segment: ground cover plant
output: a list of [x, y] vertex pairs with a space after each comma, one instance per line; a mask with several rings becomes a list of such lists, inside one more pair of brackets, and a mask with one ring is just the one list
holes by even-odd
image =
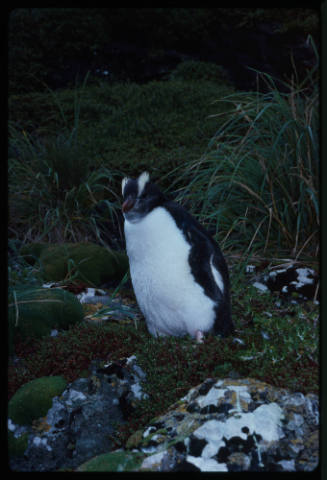
[[141, 386], [149, 398], [135, 403], [133, 414], [126, 425], [122, 426], [116, 441], [122, 445], [135, 430], [144, 426], [155, 416], [163, 413], [192, 387], [213, 376], [223, 377], [234, 376], [257, 378], [275, 386], [306, 393], [319, 391], [319, 340], [318, 305], [308, 301], [304, 306], [290, 304], [269, 293], [258, 294], [257, 289], [241, 282], [238, 289], [232, 291], [234, 320], [236, 324], [235, 336], [223, 339], [209, 335], [204, 344], [197, 344], [189, 337], [178, 338], [170, 337], [155, 339], [148, 333], [144, 320], [136, 323], [132, 321], [119, 323], [111, 321], [107, 323], [95, 325], [86, 322], [70, 328], [56, 337], [45, 337], [41, 339], [16, 342], [16, 354], [20, 361], [9, 365], [9, 398], [23, 384], [35, 378], [51, 375], [62, 375], [68, 382], [88, 374], [88, 369], [92, 360], [120, 362], [122, 358], [134, 355], [147, 376]]

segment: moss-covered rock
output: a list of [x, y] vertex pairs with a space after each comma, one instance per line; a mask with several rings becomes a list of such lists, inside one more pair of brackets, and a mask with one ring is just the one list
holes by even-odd
[[50, 376], [35, 379], [21, 386], [9, 401], [8, 408], [8, 416], [15, 424], [26, 425], [31, 425], [33, 420], [46, 415], [52, 404], [53, 397], [61, 395], [67, 384], [65, 379], [61, 376]]
[[13, 433], [9, 431], [8, 434], [8, 452], [10, 457], [14, 456], [18, 457], [23, 455], [28, 445], [28, 435], [29, 434], [25, 433], [20, 436], [16, 438]]
[[45, 244], [33, 244], [24, 247], [21, 251], [29, 261], [39, 255], [39, 259], [43, 278], [47, 281], [61, 281], [68, 277], [78, 281], [81, 281], [92, 286], [99, 286], [104, 283], [113, 280], [121, 280], [128, 269], [128, 256], [123, 252], [118, 252], [110, 250], [95, 244], [94, 243], [80, 243], [50, 244], [45, 246]]
[[11, 353], [17, 333], [23, 339], [30, 337], [38, 338], [50, 334], [52, 329], [66, 329], [71, 325], [76, 323], [82, 320], [84, 315], [82, 306], [74, 294], [59, 288], [48, 289], [40, 288], [21, 291], [17, 291], [15, 295], [11, 295], [9, 301], [8, 315], [9, 325], [9, 348]]
[[99, 455], [86, 462], [79, 467], [77, 471], [90, 472], [107, 472], [130, 471], [137, 470], [140, 466], [144, 457], [144, 455], [138, 452], [115, 451]]

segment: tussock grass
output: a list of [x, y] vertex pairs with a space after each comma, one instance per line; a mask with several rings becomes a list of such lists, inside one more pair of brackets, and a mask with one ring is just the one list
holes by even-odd
[[57, 93], [49, 89], [49, 94], [58, 111], [58, 116], [61, 120], [61, 128], [56, 134], [42, 136], [22, 130], [18, 122], [11, 121], [9, 125], [9, 157], [8, 161], [10, 234], [11, 238], [19, 238], [22, 243], [29, 241], [48, 241], [52, 242], [97, 240], [102, 242], [102, 223], [110, 219], [113, 223], [117, 223], [118, 196], [114, 192], [111, 187], [117, 172], [101, 166], [96, 166], [89, 154], [87, 143], [79, 136], [81, 100], [87, 79], [87, 75], [82, 87], [74, 90], [72, 100], [72, 113], [68, 116]]
[[303, 85], [290, 84], [290, 93], [280, 93], [269, 75], [261, 74], [261, 79], [270, 87], [268, 93], [250, 92], [232, 94], [219, 100], [230, 104], [232, 109], [219, 115], [225, 119], [201, 159], [187, 163], [173, 184], [186, 185], [177, 191], [179, 200], [188, 202], [194, 212], [199, 212], [199, 218], [218, 234], [224, 250], [241, 250], [247, 254], [253, 252], [264, 254], [268, 251], [279, 256], [284, 253], [298, 259], [303, 255], [318, 256], [319, 248], [319, 104], [318, 85], [312, 79], [312, 71]]
[[[115, 221], [118, 200], [117, 196], [110, 187], [116, 173], [104, 167], [92, 170], [90, 161], [84, 154], [83, 145], [77, 142], [74, 137], [65, 137], [63, 133], [46, 142], [33, 139], [26, 132], [22, 133], [12, 128], [11, 135], [11, 149], [15, 150], [15, 154], [9, 156], [9, 216], [10, 220], [9, 229], [12, 238], [19, 238], [24, 243], [28, 241], [48, 241], [52, 242], [73, 241], [101, 240], [101, 233], [97, 219], [101, 223], [105, 215]], [[101, 203], [101, 211], [97, 208]]]

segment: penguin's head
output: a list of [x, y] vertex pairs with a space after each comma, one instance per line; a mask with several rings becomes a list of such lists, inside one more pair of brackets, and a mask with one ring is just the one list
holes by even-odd
[[122, 209], [125, 219], [132, 223], [136, 223], [143, 219], [143, 218], [155, 208], [161, 205], [165, 198], [163, 194], [155, 184], [150, 182], [149, 172], [144, 172], [136, 179], [125, 177], [122, 181], [122, 190], [123, 200]]

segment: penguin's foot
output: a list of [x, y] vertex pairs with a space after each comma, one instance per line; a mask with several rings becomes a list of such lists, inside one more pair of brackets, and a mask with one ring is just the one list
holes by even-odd
[[195, 333], [196, 344], [197, 343], [203, 343], [204, 341], [204, 334], [201, 330], [197, 330]]

